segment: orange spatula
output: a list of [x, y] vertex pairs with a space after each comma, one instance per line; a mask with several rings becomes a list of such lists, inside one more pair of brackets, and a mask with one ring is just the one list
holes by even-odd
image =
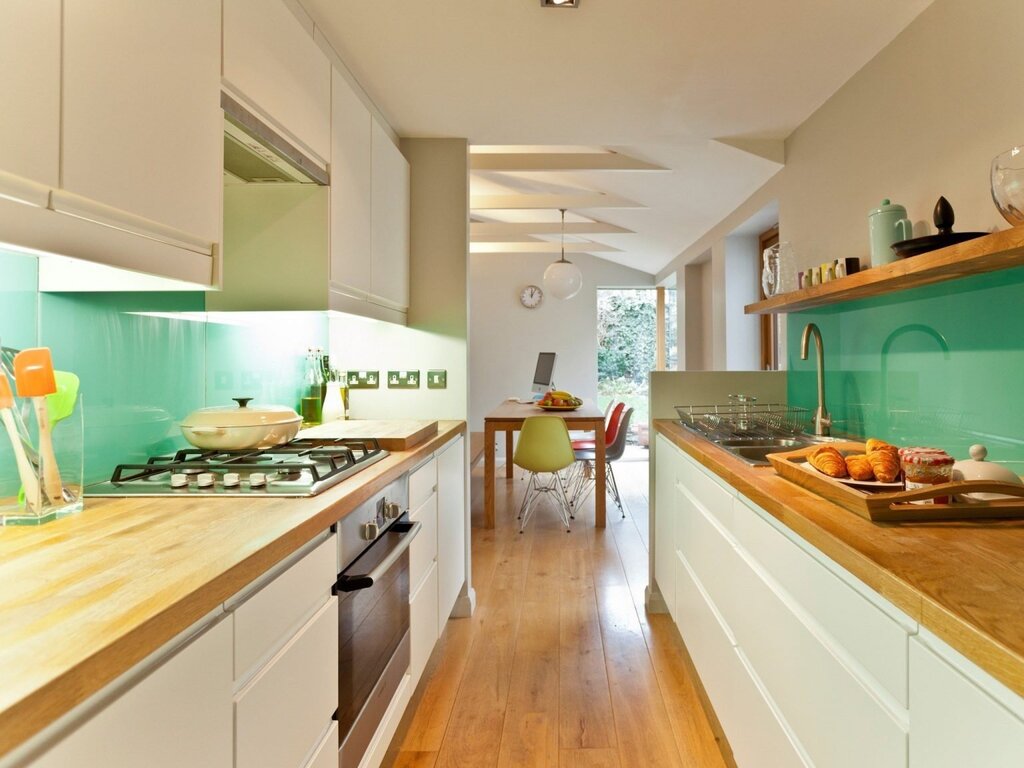
[[9, 381], [4, 373], [0, 370], [0, 415], [10, 439], [15, 456], [20, 479], [25, 492], [26, 499], [29, 506], [35, 510], [39, 505], [39, 487], [38, 480], [26, 454], [14, 420], [12, 409], [14, 405], [14, 401]]
[[18, 396], [32, 398], [39, 429], [39, 450], [43, 471], [43, 487], [52, 504], [57, 504], [62, 501], [63, 487], [53, 447], [50, 422], [46, 404], [46, 396], [57, 391], [50, 350], [46, 348], [25, 349], [14, 356], [13, 364]]

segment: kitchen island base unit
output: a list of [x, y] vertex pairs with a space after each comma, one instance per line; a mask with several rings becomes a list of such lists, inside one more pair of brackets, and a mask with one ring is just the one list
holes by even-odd
[[967, 659], [660, 433], [655, 448], [651, 610], [663, 602], [678, 628], [738, 766], [814, 766], [832, 768], [950, 768], [974, 765], [998, 768], [1024, 765], [1024, 699]]

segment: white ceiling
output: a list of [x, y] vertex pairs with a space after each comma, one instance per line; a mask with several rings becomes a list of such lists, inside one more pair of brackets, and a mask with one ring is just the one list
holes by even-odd
[[[641, 171], [480, 172], [472, 174], [472, 194], [572, 194], [599, 191], [644, 207], [575, 209], [566, 221], [598, 220], [630, 229], [634, 234], [581, 235], [619, 250], [593, 254], [654, 274], [730, 212], [778, 170], [778, 163], [714, 140], [766, 140], [769, 149], [783, 139], [932, 2], [924, 0], [581, 0], [579, 9], [543, 9], [537, 0], [408, 0], [404, 2], [300, 0], [398, 135], [412, 137], [467, 137], [472, 145], [534, 145], [613, 150], [666, 168], [671, 172]], [[487, 211], [473, 217], [482, 221], [551, 221], [551, 212]]]

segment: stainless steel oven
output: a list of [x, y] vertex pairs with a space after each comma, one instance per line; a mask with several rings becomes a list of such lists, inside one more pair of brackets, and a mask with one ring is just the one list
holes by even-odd
[[339, 726], [339, 768], [357, 768], [410, 664], [409, 611], [409, 546], [422, 525], [408, 520], [406, 479], [393, 483], [339, 522], [340, 570], [334, 592], [339, 596], [339, 704], [337, 715]]

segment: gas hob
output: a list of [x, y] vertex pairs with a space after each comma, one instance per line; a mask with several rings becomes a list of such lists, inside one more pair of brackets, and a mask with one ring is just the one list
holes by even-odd
[[151, 458], [144, 464], [119, 464], [109, 481], [85, 487], [85, 495], [95, 497], [150, 496], [283, 496], [304, 497], [316, 495], [387, 456], [389, 451], [381, 449], [376, 439], [327, 439], [305, 438], [264, 450], [232, 451], [209, 451], [193, 448], [181, 450], [172, 455]]

